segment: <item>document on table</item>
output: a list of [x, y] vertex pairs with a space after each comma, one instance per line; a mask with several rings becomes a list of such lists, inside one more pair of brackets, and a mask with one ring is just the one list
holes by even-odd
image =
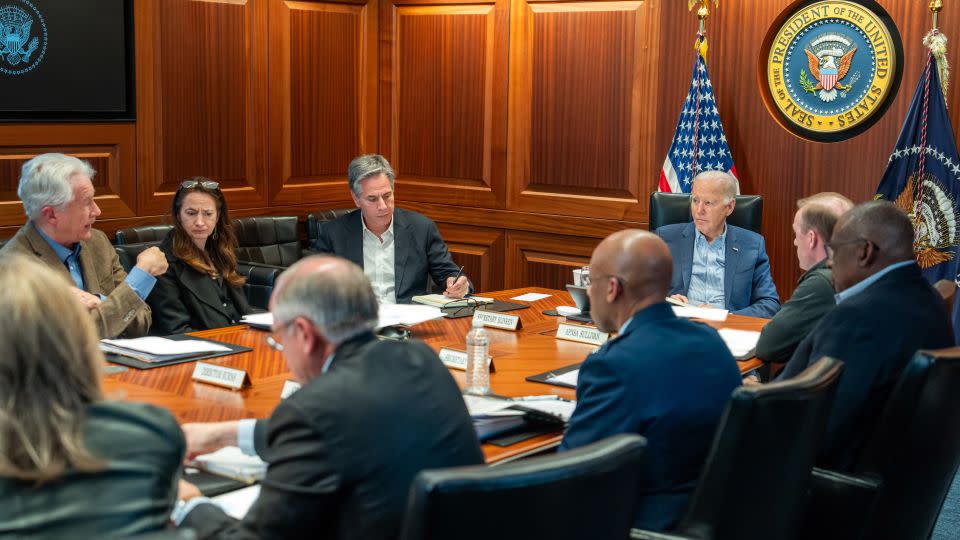
[[732, 355], [737, 359], [746, 359], [755, 356], [757, 344], [760, 336], [760, 332], [729, 329], [722, 329], [718, 331], [721, 337], [730, 350]]
[[267, 329], [271, 328], [273, 323], [273, 316], [271, 312], [264, 313], [258, 313], [245, 315], [241, 318], [241, 322], [245, 323], [256, 328]]
[[412, 326], [427, 321], [443, 317], [443, 313], [439, 308], [427, 305], [407, 304], [380, 304], [379, 309], [379, 317], [377, 325], [378, 328], [394, 325], [399, 325]]
[[264, 477], [268, 464], [256, 456], [249, 456], [245, 454], [236, 446], [228, 446], [211, 453], [197, 456], [195, 460], [198, 466], [206, 471], [249, 483], [260, 480]]
[[238, 520], [242, 520], [260, 494], [260, 485], [258, 484], [213, 497], [212, 500], [219, 506], [230, 516]]
[[467, 406], [468, 412], [472, 417], [495, 416], [522, 416], [524, 412], [507, 409], [517, 403], [513, 400], [492, 397], [464, 394], [463, 398]]
[[226, 352], [232, 350], [228, 347], [202, 340], [173, 340], [161, 337], [143, 337], [132, 339], [102, 339], [101, 343], [124, 349], [160, 356], [213, 352]]
[[547, 298], [551, 296], [550, 294], [534, 293], [531, 292], [514, 297], [511, 298], [511, 300], [517, 300], [521, 301], [530, 302], [541, 300]]
[[726, 320], [729, 311], [724, 309], [695, 307], [690, 305], [684, 306], [679, 306], [675, 305], [671, 307], [677, 317], [694, 318], [711, 321], [722, 322]]
[[575, 387], [577, 384], [579, 372], [579, 369], [573, 369], [575, 370], [568, 371], [560, 375], [555, 376], [548, 379], [547, 378], [547, 382], [552, 383], [561, 383], [571, 385]]
[[560, 418], [565, 422], [569, 422], [570, 418], [575, 410], [576, 401], [559, 399], [557, 400], [527, 401], [519, 403], [522, 407], [535, 410], [548, 415]]

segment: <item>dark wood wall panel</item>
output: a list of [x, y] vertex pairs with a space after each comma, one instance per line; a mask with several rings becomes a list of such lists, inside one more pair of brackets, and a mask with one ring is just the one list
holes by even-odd
[[507, 49], [507, 0], [462, 4], [456, 1], [433, 5], [408, 5], [403, 0], [384, 7], [381, 18], [385, 39], [381, 48], [381, 62], [387, 75], [381, 90], [381, 149], [401, 176], [399, 191], [405, 199], [467, 206], [503, 207], [505, 169]]
[[440, 223], [438, 227], [447, 244], [456, 263], [465, 267], [464, 272], [471, 280], [476, 292], [500, 290], [504, 288], [504, 264], [506, 237], [504, 229], [477, 227]]
[[344, 181], [348, 164], [357, 154], [377, 152], [377, 70], [378, 0], [341, 3], [269, 0], [269, 41], [271, 53], [269, 64], [269, 160], [271, 201], [273, 205], [296, 204], [349, 197]]
[[233, 207], [262, 206], [266, 203], [266, 46], [266, 0], [145, 0], [137, 4], [136, 56], [137, 60], [139, 173], [141, 213], [159, 213], [169, 206], [169, 198], [181, 180], [194, 175], [203, 175], [220, 181], [223, 189], [230, 194]]
[[656, 161], [647, 142], [655, 127], [656, 80], [657, 46], [660, 22], [655, 9], [643, 1], [558, 3], [517, 0], [512, 3], [508, 163], [508, 208], [529, 212], [641, 220], [646, 216], [647, 174]]
[[37, 154], [49, 152], [63, 152], [88, 161], [97, 172], [93, 179], [96, 190], [96, 199], [104, 218], [122, 218], [136, 216], [135, 140], [133, 124], [124, 124], [44, 125], [0, 125], [0, 225], [9, 227], [10, 232], [1, 236], [10, 236], [25, 220], [23, 209], [16, 192], [23, 163]]
[[565, 285], [572, 282], [572, 271], [589, 263], [590, 257], [595, 246], [599, 243], [599, 239], [549, 234], [509, 231], [507, 235], [506, 254], [506, 288], [537, 286], [559, 289], [564, 289]]

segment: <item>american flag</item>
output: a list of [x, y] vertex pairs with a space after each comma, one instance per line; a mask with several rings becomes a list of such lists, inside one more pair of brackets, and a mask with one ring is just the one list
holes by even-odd
[[690, 192], [692, 179], [700, 172], [711, 170], [727, 171], [736, 178], [736, 173], [718, 111], [714, 92], [702, 54], [698, 50], [692, 77], [692, 81], [675, 130], [675, 134], [661, 171], [659, 183], [659, 192]]

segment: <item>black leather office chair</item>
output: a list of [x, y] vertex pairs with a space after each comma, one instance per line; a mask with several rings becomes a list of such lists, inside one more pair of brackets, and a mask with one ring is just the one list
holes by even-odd
[[136, 262], [137, 258], [142, 251], [154, 246], [159, 246], [160, 240], [133, 243], [128, 243], [118, 244], [114, 246], [121, 264], [125, 271], [129, 273]]
[[167, 235], [172, 228], [172, 225], [149, 225], [145, 226], [126, 228], [117, 230], [114, 243], [117, 245], [142, 243], [149, 242], [154, 242], [158, 245]]
[[[649, 230], [653, 231], [662, 226], [675, 223], [686, 223], [692, 221], [690, 209], [690, 195], [683, 193], [667, 193], [655, 192], [651, 194], [649, 208]], [[727, 219], [728, 223], [760, 234], [762, 216], [763, 198], [758, 195], [737, 195], [734, 210]]]
[[286, 269], [282, 267], [239, 261], [237, 269], [238, 273], [246, 279], [244, 290], [245, 296], [251, 307], [268, 310], [269, 300], [278, 277]]
[[289, 216], [277, 217], [268, 216], [234, 219], [232, 222], [239, 245], [237, 255], [240, 261], [286, 267], [291, 265], [301, 258], [301, 250], [297, 228], [297, 216]]
[[795, 537], [802, 516], [807, 486], [819, 442], [825, 430], [842, 368], [842, 362], [824, 357], [793, 379], [763, 385], [738, 387], [733, 393], [719, 425], [712, 448], [686, 514], [675, 531], [667, 533], [633, 530], [630, 537], [638, 539], [786, 540]]
[[324, 224], [328, 222], [332, 221], [357, 209], [358, 208], [338, 208], [336, 209], [327, 209], [318, 211], [307, 215], [307, 232], [308, 248], [311, 253], [316, 253], [315, 248], [315, 244]]
[[421, 471], [413, 481], [401, 538], [405, 540], [489, 540], [494, 537], [501, 540], [541, 538], [553, 540], [581, 539], [602, 540], [622, 540], [626, 538], [633, 519], [635, 498], [642, 456], [646, 441], [638, 435], [624, 433], [572, 451], [519, 461], [496, 467], [478, 466]]
[[804, 523], [804, 537], [824, 539], [925, 539], [929, 537], [960, 461], [960, 347], [935, 351], [923, 351], [916, 353], [904, 370], [886, 405], [875, 431], [866, 443], [849, 474], [814, 468], [810, 500]]

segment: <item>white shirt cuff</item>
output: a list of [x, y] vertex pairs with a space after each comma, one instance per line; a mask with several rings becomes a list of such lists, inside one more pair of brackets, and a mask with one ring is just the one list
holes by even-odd
[[256, 451], [254, 437], [256, 423], [257, 419], [243, 419], [238, 421], [237, 434], [237, 442], [240, 449], [245, 455], [254, 456], [258, 455]]

